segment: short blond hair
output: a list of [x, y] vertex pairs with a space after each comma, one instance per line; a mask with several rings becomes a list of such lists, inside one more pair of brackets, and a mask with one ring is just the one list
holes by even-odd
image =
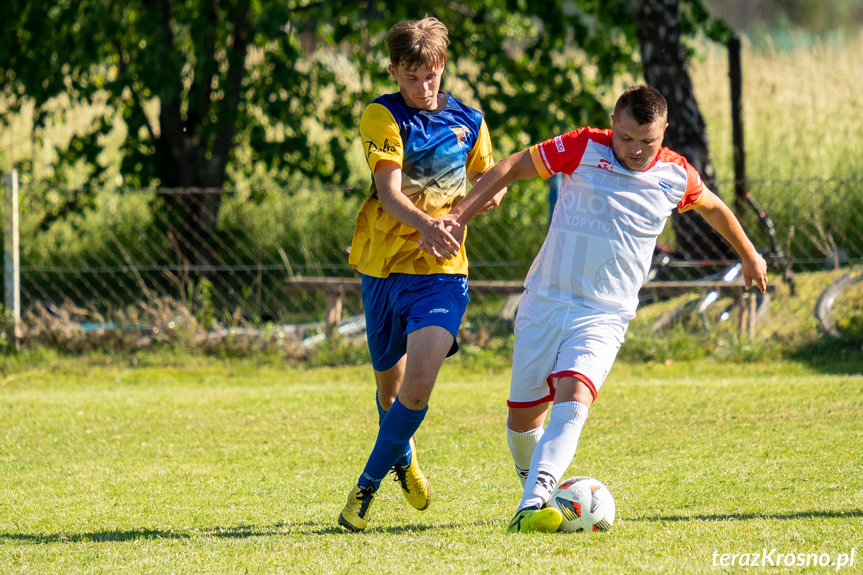
[[396, 67], [401, 67], [407, 70], [415, 70], [424, 64], [434, 69], [445, 64], [447, 60], [447, 48], [449, 44], [447, 27], [437, 19], [426, 15], [423, 19], [403, 21], [393, 26], [387, 35], [385, 41], [389, 54], [391, 64]]

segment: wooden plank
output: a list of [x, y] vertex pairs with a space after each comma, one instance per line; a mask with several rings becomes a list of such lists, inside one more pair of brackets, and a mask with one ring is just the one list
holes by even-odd
[[[738, 325], [741, 332], [752, 337], [755, 333], [755, 305], [756, 298], [746, 292], [743, 281], [730, 282], [716, 281], [684, 280], [686, 281], [663, 281], [647, 282], [642, 288], [641, 293], [648, 292], [657, 297], [673, 297], [692, 292], [701, 292], [715, 289], [721, 297], [732, 297], [737, 301], [739, 313]], [[327, 294], [326, 309], [326, 329], [328, 337], [337, 332], [340, 323], [345, 293], [361, 293], [361, 281], [359, 277], [336, 278], [332, 277], [293, 277], [285, 280], [285, 287], [288, 291], [301, 292], [321, 292]], [[468, 282], [470, 292], [479, 294], [504, 295], [521, 294], [524, 290], [522, 281], [504, 280], [473, 280]], [[769, 285], [767, 292], [775, 292], [775, 285]]]
[[[658, 297], [673, 297], [696, 291], [717, 290], [722, 297], [735, 297], [746, 293], [744, 281], [732, 282], [688, 280], [686, 281], [664, 281], [646, 282], [639, 293], [648, 293]], [[775, 292], [775, 285], [771, 284], [767, 286], [767, 292], [771, 293]], [[758, 289], [753, 286], [752, 290]]]
[[[332, 293], [359, 293], [361, 289], [361, 278], [306, 277], [294, 277], [285, 280], [285, 288], [289, 291], [304, 292], [302, 291]], [[470, 291], [492, 294], [504, 294], [519, 293], [524, 290], [522, 281], [499, 280], [473, 280], [468, 283]]]

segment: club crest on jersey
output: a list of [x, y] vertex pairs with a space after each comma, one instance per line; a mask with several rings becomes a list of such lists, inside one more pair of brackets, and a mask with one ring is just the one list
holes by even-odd
[[669, 199], [673, 199], [671, 195], [673, 194], [674, 189], [672, 185], [664, 181], [659, 181], [658, 184], [660, 188], [661, 188], [663, 192]]
[[457, 138], [459, 146], [462, 148], [467, 147], [468, 143], [468, 136], [470, 132], [467, 127], [461, 126], [451, 127], [450, 128]]
[[613, 163], [606, 159], [602, 159], [598, 162], [597, 166], [598, 168], [609, 171], [613, 171]]

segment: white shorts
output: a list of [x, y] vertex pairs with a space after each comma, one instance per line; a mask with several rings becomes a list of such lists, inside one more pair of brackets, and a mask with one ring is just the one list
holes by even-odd
[[538, 295], [526, 289], [520, 301], [516, 320], [510, 395], [507, 403], [511, 407], [529, 407], [552, 401], [555, 393], [554, 379], [565, 376], [577, 377], [587, 384], [596, 400], [598, 392], [613, 364], [624, 339], [629, 321], [616, 314], [594, 310], [579, 302], [559, 300]]

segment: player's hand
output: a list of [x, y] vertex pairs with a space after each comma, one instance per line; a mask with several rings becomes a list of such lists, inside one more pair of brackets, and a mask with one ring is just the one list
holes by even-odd
[[[421, 235], [419, 242], [420, 249], [428, 252], [438, 259], [451, 259], [458, 254], [461, 244], [461, 240], [455, 236], [452, 232], [461, 228], [461, 225], [453, 219], [445, 220], [445, 216], [432, 221], [420, 231]], [[463, 240], [463, 231], [460, 235]]]
[[464, 239], [466, 227], [460, 223], [456, 217], [448, 213], [443, 215], [438, 218], [438, 221], [442, 222], [445, 228], [458, 243], [460, 245], [464, 243]]
[[749, 258], [743, 260], [742, 267], [742, 271], [745, 283], [745, 289], [749, 290], [753, 282], [762, 293], [765, 293], [768, 281], [767, 274], [767, 266], [763, 257], [759, 254], [755, 254], [755, 257], [751, 259]]

